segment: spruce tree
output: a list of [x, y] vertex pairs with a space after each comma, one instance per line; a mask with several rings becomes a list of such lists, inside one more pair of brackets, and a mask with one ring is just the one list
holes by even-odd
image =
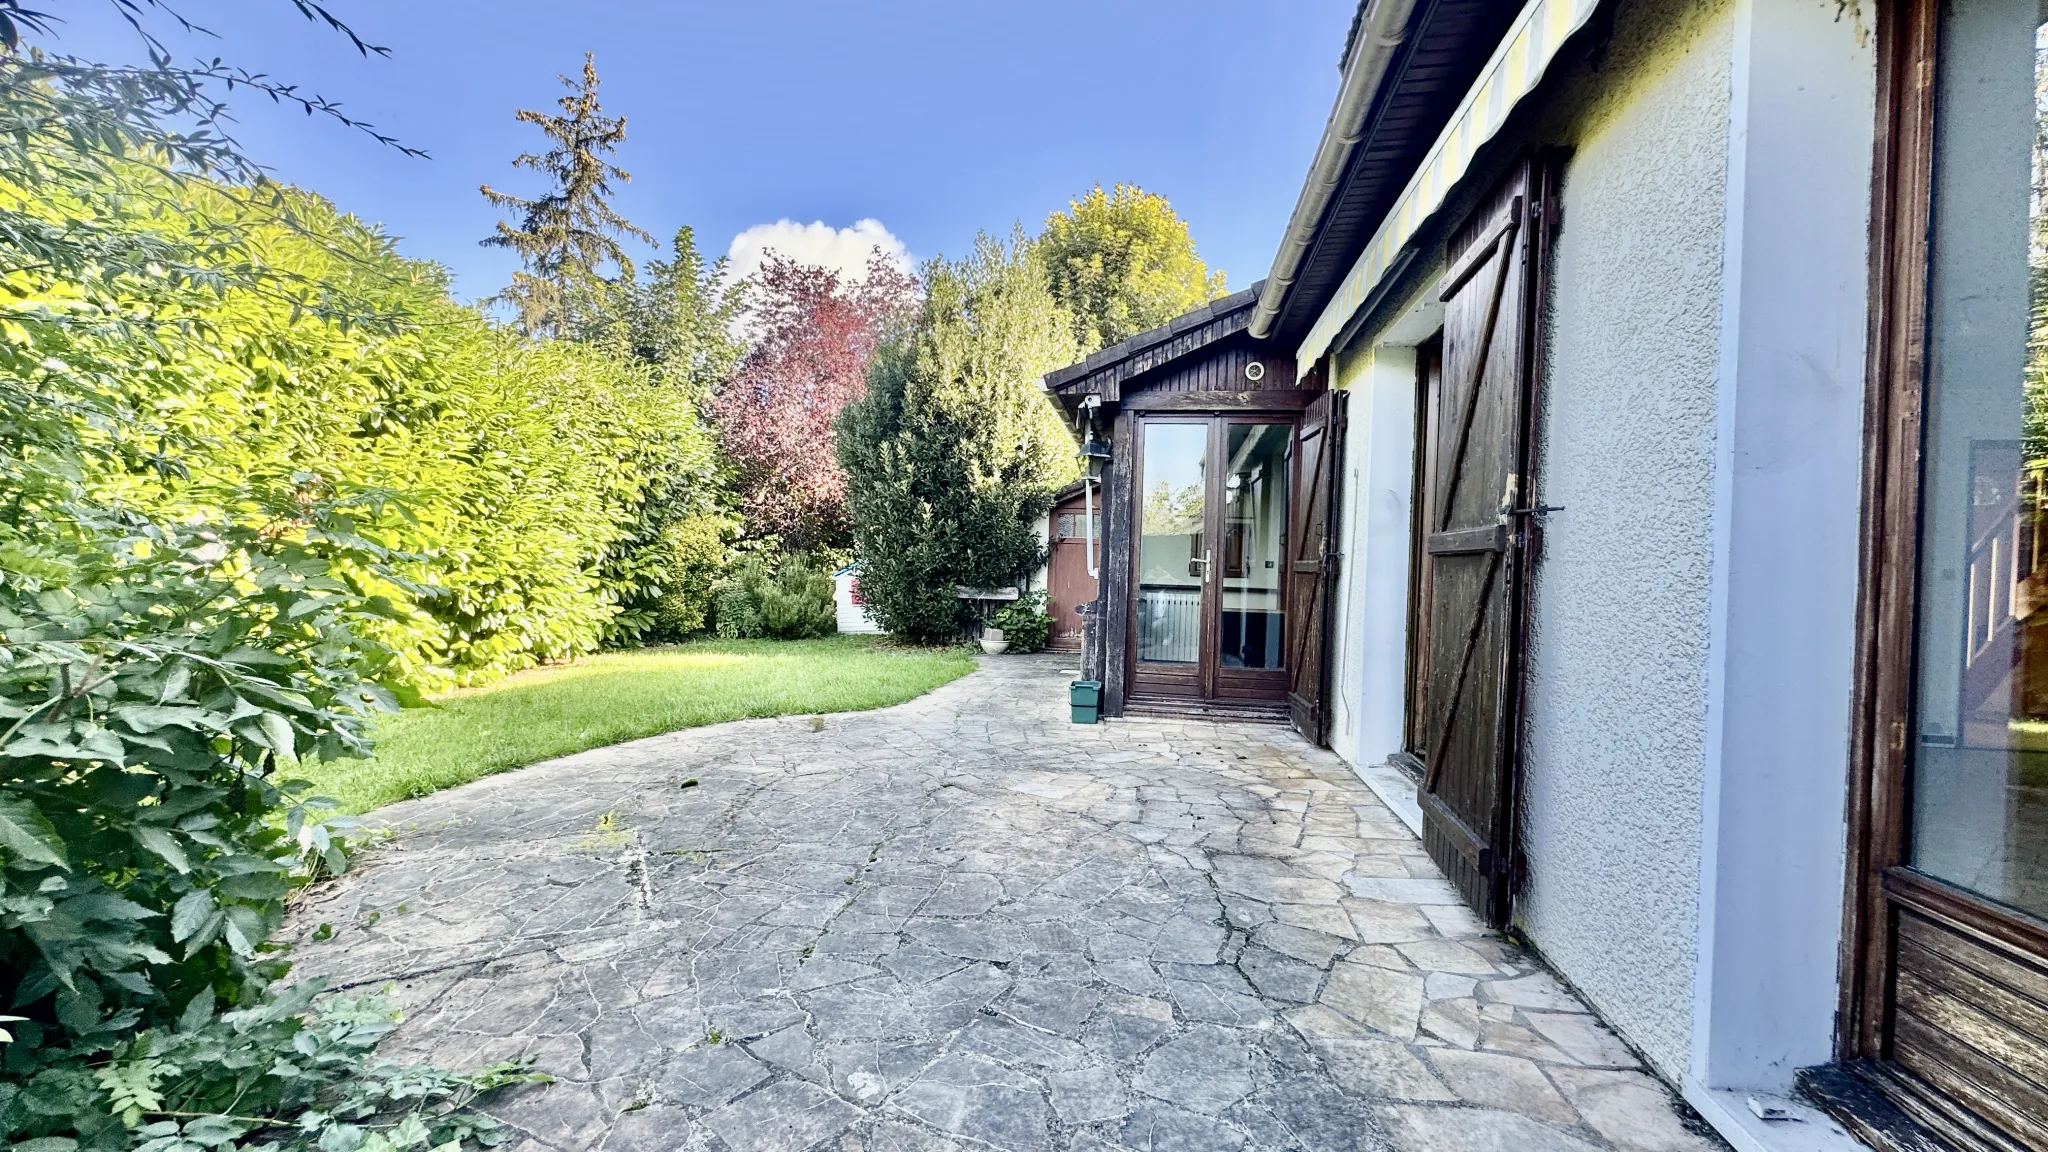
[[580, 81], [559, 77], [570, 94], [558, 99], [559, 115], [521, 108], [515, 118], [539, 127], [552, 145], [542, 153], [522, 153], [513, 165], [545, 174], [553, 186], [537, 199], [527, 199], [483, 185], [480, 190], [489, 202], [516, 215], [517, 225], [501, 220], [483, 246], [511, 249], [526, 265], [494, 299], [515, 308], [521, 330], [536, 338], [572, 335], [603, 313], [609, 293], [635, 279], [634, 264], [621, 241], [628, 236], [653, 244], [653, 237], [624, 218], [611, 206], [612, 181], [630, 182], [630, 174], [608, 159], [626, 137], [626, 119], [604, 115], [598, 96], [599, 79], [592, 54], [587, 53]]

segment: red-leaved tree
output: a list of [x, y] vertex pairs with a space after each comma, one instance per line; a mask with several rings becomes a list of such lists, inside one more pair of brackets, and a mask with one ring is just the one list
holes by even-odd
[[846, 478], [836, 459], [832, 423], [846, 404], [864, 394], [868, 363], [887, 330], [906, 317], [917, 301], [916, 281], [876, 250], [862, 278], [855, 280], [772, 253], [757, 274], [747, 302], [752, 345], [729, 382], [712, 394], [708, 409], [737, 473], [737, 486], [750, 533], [776, 534], [788, 548], [846, 547], [851, 541], [845, 503]]

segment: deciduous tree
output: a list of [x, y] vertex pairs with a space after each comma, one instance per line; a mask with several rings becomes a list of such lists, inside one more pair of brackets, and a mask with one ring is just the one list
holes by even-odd
[[879, 343], [906, 319], [916, 300], [916, 281], [876, 252], [860, 279], [774, 255], [754, 278], [748, 310], [753, 343], [731, 380], [713, 395], [708, 408], [719, 429], [720, 441], [737, 474], [737, 487], [751, 533], [777, 536], [786, 548], [843, 548], [849, 543], [844, 474], [835, 455], [832, 428], [842, 409], [863, 394], [869, 365]]
[[[652, 638], [681, 639], [705, 626], [713, 581], [726, 564], [728, 546], [739, 529], [729, 489], [729, 471], [713, 452], [696, 450], [710, 440], [690, 437], [671, 452], [652, 444], [647, 483], [639, 505], [599, 567], [602, 581], [618, 597], [617, 611], [604, 626], [607, 643], [622, 644]], [[713, 390], [729, 377], [744, 348], [733, 334], [741, 287], [726, 285], [724, 258], [706, 264], [696, 247], [692, 230], [685, 225], [673, 236], [670, 259], [651, 262], [645, 277], [614, 287], [605, 313], [580, 336], [650, 373], [657, 386], [653, 399], [701, 413]]]
[[1107, 192], [1099, 185], [1048, 219], [1038, 241], [1051, 293], [1071, 315], [1075, 340], [1085, 354], [1162, 324], [1225, 292], [1225, 274], [1210, 271], [1197, 253], [1185, 222], [1175, 214], [1167, 199], [1121, 182]]

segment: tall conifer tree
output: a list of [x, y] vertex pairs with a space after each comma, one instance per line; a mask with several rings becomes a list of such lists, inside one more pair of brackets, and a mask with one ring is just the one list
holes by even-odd
[[520, 327], [531, 336], [573, 335], [603, 312], [607, 292], [617, 283], [631, 283], [635, 267], [621, 240], [630, 236], [652, 244], [653, 237], [624, 218], [612, 207], [613, 181], [630, 182], [630, 174], [609, 159], [626, 137], [626, 118], [605, 116], [598, 98], [599, 79], [592, 54], [587, 53], [580, 81], [559, 77], [570, 93], [558, 100], [559, 115], [521, 108], [515, 118], [539, 126], [552, 145], [542, 153], [522, 153], [512, 164], [546, 174], [553, 186], [539, 198], [527, 199], [483, 185], [480, 190], [489, 202], [516, 215], [517, 224], [501, 220], [482, 245], [509, 249], [521, 256], [526, 268], [514, 274], [512, 283], [493, 299], [516, 308]]
[[994, 587], [1024, 580], [1045, 557], [1034, 523], [1052, 507], [1054, 492], [1077, 472], [1073, 443], [1039, 380], [1077, 357], [1070, 320], [1047, 289], [1037, 249], [1019, 231], [1006, 244], [984, 234], [968, 257], [956, 262], [934, 261], [924, 269], [925, 298], [911, 332], [878, 349], [864, 396], [843, 408], [837, 428], [837, 451], [847, 476], [846, 501], [861, 563], [863, 594], [884, 627], [919, 643], [949, 640], [966, 616], [955, 586]]

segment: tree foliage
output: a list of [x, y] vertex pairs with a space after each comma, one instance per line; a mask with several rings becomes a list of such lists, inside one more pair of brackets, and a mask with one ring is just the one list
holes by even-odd
[[698, 249], [692, 228], [683, 225], [671, 239], [669, 257], [648, 262], [645, 277], [616, 283], [604, 309], [577, 334], [580, 339], [647, 368], [660, 385], [682, 391], [698, 404], [730, 376], [746, 349], [735, 333], [743, 302], [745, 285], [727, 283], [725, 256], [707, 263]]
[[520, 327], [532, 336], [571, 336], [601, 311], [608, 280], [633, 281], [635, 266], [621, 240], [630, 237], [653, 243], [653, 237], [624, 219], [611, 205], [612, 181], [630, 182], [630, 174], [608, 159], [625, 139], [626, 119], [604, 115], [598, 97], [599, 79], [591, 52], [587, 54], [579, 80], [559, 77], [569, 94], [558, 99], [559, 115], [521, 108], [516, 119], [539, 127], [550, 143], [546, 151], [517, 156], [513, 166], [540, 172], [550, 181], [548, 190], [532, 200], [484, 185], [479, 190], [492, 205], [513, 212], [519, 222], [500, 221], [483, 245], [517, 252], [526, 266], [495, 299], [514, 307]]
[[[740, 529], [730, 491], [730, 469], [715, 451], [709, 434], [677, 424], [675, 449], [647, 458], [643, 493], [606, 553], [598, 575], [618, 607], [605, 626], [604, 639], [614, 645], [649, 639], [679, 640], [706, 626], [711, 584], [724, 569], [728, 547]], [[579, 338], [649, 375], [655, 388], [652, 398], [680, 418], [685, 411], [700, 413], [715, 387], [729, 377], [743, 350], [733, 333], [742, 292], [725, 284], [725, 259], [706, 264], [696, 247], [693, 230], [685, 226], [672, 238], [670, 259], [650, 262], [646, 277], [609, 285], [604, 310], [585, 323]]]
[[1074, 337], [1083, 355], [1160, 325], [1225, 293], [1225, 273], [1211, 273], [1198, 255], [1185, 222], [1176, 215], [1166, 199], [1121, 182], [1108, 192], [1098, 185], [1062, 212], [1049, 215], [1038, 241], [1051, 293], [1072, 316]]
[[836, 458], [831, 428], [843, 408], [864, 393], [868, 366], [880, 341], [901, 325], [916, 302], [916, 282], [877, 252], [872, 255], [864, 277], [850, 280], [833, 271], [772, 254], [751, 283], [748, 310], [753, 343], [733, 375], [712, 397], [709, 408], [724, 450], [734, 467], [737, 492], [751, 535], [777, 537], [785, 547], [843, 549], [848, 542], [844, 474]]
[[1049, 510], [1054, 493], [1076, 470], [1072, 442], [1039, 382], [1043, 375], [1077, 357], [1069, 319], [1048, 291], [1038, 251], [1019, 233], [1006, 244], [983, 235], [968, 258], [957, 262], [933, 261], [924, 271], [925, 298], [912, 330], [878, 351], [865, 396], [847, 407], [839, 422], [838, 451], [848, 477], [848, 507], [863, 568], [861, 590], [879, 621], [892, 632], [920, 643], [950, 639], [965, 619], [954, 586], [991, 587], [1023, 580], [1043, 558], [1034, 522]]
[[[215, 283], [185, 299], [153, 299], [147, 336], [26, 320], [14, 349], [24, 370], [41, 363], [83, 364], [124, 391], [133, 417], [108, 424], [105, 451], [82, 474], [97, 496], [172, 518], [208, 514], [226, 492], [262, 477], [297, 472], [318, 489], [362, 486], [399, 494], [362, 532], [408, 558], [401, 566], [407, 585], [378, 590], [406, 610], [379, 630], [405, 683], [421, 688], [475, 682], [597, 648], [622, 603], [659, 599], [664, 573], [637, 564], [636, 517], [657, 486], [668, 506], [685, 506], [692, 486], [712, 483], [713, 447], [684, 389], [662, 385], [652, 369], [573, 341], [528, 342], [450, 299], [440, 269], [398, 257], [387, 237], [304, 192], [278, 190], [292, 225], [250, 212], [251, 191], [186, 182], [152, 189], [163, 217], [129, 218], [139, 234], [166, 233], [186, 218], [240, 215], [238, 259], [264, 271], [253, 281], [204, 266]], [[320, 318], [274, 284], [310, 284], [375, 320], [367, 324]], [[30, 300], [61, 299], [73, 289], [65, 279], [24, 280], [38, 285]], [[154, 453], [160, 466], [135, 468]]]
[[[606, 462], [614, 446], [681, 443], [667, 429], [696, 427], [665, 406], [648, 415], [649, 378], [591, 350], [537, 350], [450, 301], [439, 270], [398, 259], [384, 238], [313, 197], [262, 182], [214, 127], [223, 119], [204, 86], [225, 67], [115, 69], [22, 48], [12, 38], [47, 26], [0, 0], [0, 268], [0, 745], [0, 966], [10, 1007], [0, 1045], [0, 1137], [34, 1150], [421, 1149], [493, 1139], [493, 1122], [462, 1107], [475, 1093], [526, 1073], [512, 1065], [461, 1075], [378, 1060], [371, 1049], [397, 1018], [379, 999], [315, 1001], [317, 980], [282, 986], [284, 956], [270, 940], [293, 884], [345, 866], [344, 833], [291, 777], [305, 757], [361, 754], [370, 717], [434, 667], [536, 659], [531, 633], [556, 627], [536, 601], [566, 601], [572, 625], [548, 644], [593, 643], [608, 595], [590, 571], [617, 531], [596, 521], [638, 499], [640, 471]], [[578, 462], [558, 446], [596, 428], [599, 462]], [[154, 4], [113, 0], [139, 21]]]

